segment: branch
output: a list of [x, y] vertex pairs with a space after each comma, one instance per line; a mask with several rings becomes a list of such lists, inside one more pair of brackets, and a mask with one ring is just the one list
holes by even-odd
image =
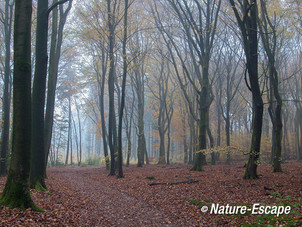
[[189, 179], [187, 181], [175, 182], [165, 182], [167, 183], [163, 182], [155, 183], [150, 183], [149, 186], [158, 185], [171, 185], [182, 184], [186, 183], [188, 184], [200, 182], [201, 181]]
[[49, 15], [51, 11], [59, 5], [62, 4], [66, 3], [67, 1], [71, 1], [69, 0], [62, 0], [60, 1], [55, 3], [47, 10], [47, 14]]

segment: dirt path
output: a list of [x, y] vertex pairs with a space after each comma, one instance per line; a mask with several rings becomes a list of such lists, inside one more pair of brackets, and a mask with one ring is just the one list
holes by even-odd
[[81, 201], [74, 202], [77, 208], [77, 204], [81, 204], [82, 211], [80, 219], [87, 220], [86, 224], [90, 226], [98, 226], [102, 225], [117, 226], [162, 226], [171, 223], [169, 216], [164, 211], [146, 204], [146, 202], [119, 191], [114, 188], [104, 184], [101, 180], [102, 178], [95, 177], [101, 173], [100, 168], [67, 168], [63, 169], [49, 169], [50, 180], [55, 179], [60, 187], [65, 187], [71, 189], [73, 195], [76, 194]]

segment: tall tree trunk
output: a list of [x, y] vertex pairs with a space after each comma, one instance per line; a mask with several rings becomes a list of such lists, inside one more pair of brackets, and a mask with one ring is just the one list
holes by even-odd
[[145, 149], [144, 155], [146, 160], [146, 165], [149, 165], [149, 158], [147, 150], [146, 139], [144, 135], [143, 140], [143, 141]]
[[68, 128], [67, 143], [66, 157], [65, 161], [65, 165], [69, 164], [68, 163], [69, 153], [70, 142], [71, 144], [70, 140], [71, 142], [70, 138], [71, 140], [71, 100], [69, 96], [68, 98], [68, 114], [69, 112], [68, 117]]
[[31, 151], [30, 153], [31, 145], [31, 29], [32, 1], [30, 0], [16, 0], [15, 6], [14, 35], [14, 62], [13, 85], [13, 104], [14, 108], [13, 115], [12, 155], [7, 180], [2, 194], [0, 198], [0, 204], [13, 208], [18, 208], [25, 209], [30, 208], [34, 210], [41, 210], [33, 202], [30, 195], [29, 186], [30, 169]]
[[[139, 87], [139, 90], [137, 94], [138, 106], [138, 145], [137, 150], [138, 162], [137, 167], [142, 167], [144, 164], [144, 156], [146, 152], [146, 147], [144, 129], [144, 91], [142, 87]], [[143, 83], [140, 85], [143, 86]]]
[[167, 145], [167, 163], [169, 166], [170, 162], [170, 150], [171, 138], [170, 133], [171, 135], [170, 130], [170, 125], [168, 125], [167, 140], [168, 138]]
[[79, 142], [77, 130], [75, 121], [73, 116], [72, 115], [72, 119], [75, 136], [76, 148], [77, 163], [79, 164]]
[[[51, 143], [53, 122], [54, 109], [55, 105], [55, 97], [57, 81], [58, 73], [59, 61], [61, 54], [61, 49], [63, 38], [63, 31], [67, 18], [68, 14], [71, 9], [73, 0], [69, 0], [68, 6], [64, 12], [62, 4], [59, 6], [60, 10], [60, 21], [58, 27], [58, 11], [56, 6], [52, 11], [52, 29], [51, 40], [50, 53], [48, 78], [47, 91], [46, 107], [44, 123], [44, 141], [45, 145], [44, 149], [45, 157], [45, 163], [47, 163], [48, 155]], [[58, 0], [53, 0], [53, 4], [57, 4]], [[45, 168], [48, 165], [44, 164]], [[46, 173], [46, 168], [43, 172]]]
[[38, 0], [37, 17], [36, 42], [36, 58], [35, 69], [32, 93], [32, 119], [35, 119], [32, 121], [31, 154], [32, 152], [30, 184], [31, 188], [35, 188], [37, 190], [45, 190], [46, 186], [44, 178], [47, 174], [43, 172], [46, 170], [45, 153], [44, 134], [44, 118], [45, 96], [46, 87], [47, 67], [48, 55], [47, 51], [48, 29], [48, 0]]
[[165, 134], [163, 129], [159, 129], [160, 143], [159, 155], [159, 159], [158, 164], [166, 164], [165, 151]]
[[123, 163], [122, 144], [122, 123], [124, 111], [125, 101], [126, 80], [127, 76], [127, 71], [128, 65], [126, 51], [127, 38], [127, 34], [128, 10], [128, 0], [125, 0], [124, 24], [124, 29], [123, 44], [123, 71], [122, 88], [122, 92], [120, 110], [119, 115], [118, 134], [118, 177], [120, 178], [124, 177], [123, 175], [123, 171], [122, 167]]
[[106, 169], [109, 170], [110, 168], [110, 166], [108, 152], [107, 135], [107, 131], [105, 121], [104, 101], [104, 97], [105, 75], [107, 74], [103, 73], [102, 78], [100, 93], [99, 99], [100, 105], [100, 111], [102, 126], [102, 133], [103, 145], [105, 160], [106, 165]]
[[[271, 95], [270, 99], [269, 112], [273, 126], [273, 136], [272, 140], [273, 142], [272, 146], [274, 150], [273, 151], [273, 164], [274, 172], [282, 172], [281, 165], [281, 161], [282, 139], [282, 114], [281, 116], [282, 108], [282, 100], [279, 91], [278, 77], [278, 73], [276, 68], [276, 64], [275, 60], [276, 56], [276, 46], [277, 40], [276, 31], [274, 26], [269, 19], [266, 7], [266, 1], [260, 0], [262, 17], [260, 23], [260, 33], [264, 48], [268, 58], [269, 68], [269, 75], [270, 83]], [[272, 32], [273, 38], [269, 37], [268, 25], [273, 30]]]
[[239, 27], [241, 31], [246, 58], [247, 64], [247, 73], [248, 71], [250, 85], [248, 86], [252, 93], [253, 111], [252, 129], [252, 133], [251, 144], [249, 154], [249, 158], [244, 176], [244, 179], [253, 179], [258, 178], [257, 169], [260, 152], [261, 138], [262, 133], [263, 111], [263, 102], [260, 89], [258, 78], [258, 35], [257, 16], [258, 9], [256, 0], [244, 0], [241, 5], [242, 9], [239, 10], [245, 14], [241, 17], [237, 8], [236, 8], [234, 0], [229, 0], [231, 4], [238, 23]]
[[82, 165], [81, 164], [82, 158], [82, 132], [81, 121], [80, 116], [79, 107], [76, 101], [76, 99], [74, 100], [75, 102], [76, 109], [77, 113], [77, 117], [79, 130], [79, 157], [78, 166]]
[[11, 92], [11, 68], [10, 64], [11, 52], [11, 39], [12, 25], [13, 11], [14, 3], [10, 4], [10, 0], [5, 0], [5, 11], [3, 21], [4, 25], [5, 45], [5, 58], [4, 81], [3, 100], [2, 121], [3, 123], [2, 128], [1, 143], [0, 166], [0, 176], [5, 176], [7, 173], [7, 156], [9, 149], [9, 140], [10, 118], [10, 114]]
[[186, 112], [187, 112], [185, 108], [185, 111], [181, 111], [183, 112], [182, 117], [183, 133], [183, 139], [184, 155], [184, 163], [187, 164], [188, 162], [188, 147], [187, 142], [186, 127], [187, 129], [186, 124]]
[[130, 163], [131, 149], [131, 128], [132, 126], [130, 122], [130, 126], [126, 129], [127, 141], [128, 141], [127, 150], [126, 166], [128, 167]]
[[115, 175], [115, 162], [116, 152], [115, 139], [114, 127], [116, 127], [115, 120], [114, 91], [115, 74], [114, 70], [115, 66], [114, 60], [115, 62], [114, 55], [114, 38], [115, 34], [114, 27], [114, 12], [112, 12], [111, 7], [111, 1], [107, 0], [108, 19], [109, 39], [109, 60], [110, 64], [109, 71], [108, 83], [109, 95], [109, 113], [108, 132], [108, 136], [111, 160], [110, 171], [109, 175]]

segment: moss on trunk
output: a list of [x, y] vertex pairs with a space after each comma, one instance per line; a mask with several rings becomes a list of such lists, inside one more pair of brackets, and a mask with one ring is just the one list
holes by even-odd
[[35, 211], [42, 212], [44, 210], [40, 208], [34, 204], [31, 198], [30, 193], [28, 185], [23, 183], [24, 182], [23, 180], [19, 182], [19, 181], [12, 178], [13, 177], [8, 177], [3, 193], [1, 195], [0, 200], [0, 204], [8, 207], [12, 209], [13, 208], [27, 209], [29, 208]]

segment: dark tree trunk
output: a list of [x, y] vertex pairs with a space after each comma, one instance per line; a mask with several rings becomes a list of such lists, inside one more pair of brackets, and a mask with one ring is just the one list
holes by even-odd
[[[45, 148], [44, 146], [45, 152], [45, 163], [47, 162], [50, 147], [51, 143], [53, 122], [54, 109], [55, 105], [55, 95], [57, 82], [59, 62], [60, 57], [61, 53], [61, 49], [63, 38], [63, 31], [67, 18], [67, 16], [71, 9], [73, 0], [69, 0], [68, 6], [63, 13], [63, 6], [61, 5], [59, 6], [60, 10], [60, 17], [59, 28], [58, 25], [58, 11], [56, 6], [52, 11], [53, 16], [52, 21], [52, 29], [51, 42], [50, 53], [48, 78], [47, 91], [46, 107], [44, 125], [44, 138]], [[59, 1], [57, 0], [53, 0], [53, 5]], [[47, 165], [46, 164], [43, 166], [46, 168]], [[46, 173], [46, 169], [43, 171]]]
[[32, 0], [16, 0], [15, 5], [14, 36], [14, 62], [13, 85], [13, 107], [14, 105], [13, 119], [12, 156], [7, 179], [2, 195], [1, 193], [0, 203], [11, 208], [18, 208], [25, 209], [30, 208], [34, 210], [41, 210], [33, 202], [30, 195], [29, 186], [31, 151], [31, 26], [32, 4]]
[[[269, 74], [271, 95], [270, 100], [269, 108], [269, 112], [273, 126], [273, 136], [272, 140], [273, 142], [272, 146], [274, 150], [273, 151], [273, 162], [274, 172], [282, 172], [281, 165], [281, 161], [282, 139], [282, 114], [281, 116], [282, 108], [282, 100], [279, 91], [278, 76], [278, 72], [277, 72], [275, 60], [276, 56], [276, 47], [277, 39], [275, 27], [272, 24], [268, 16], [266, 5], [265, 1], [261, 0], [261, 11], [262, 15], [260, 23], [260, 33], [264, 48], [268, 58], [269, 68]], [[268, 26], [272, 29], [272, 33], [273, 37], [271, 38], [269, 33]]]
[[32, 119], [35, 119], [32, 121], [31, 154], [32, 152], [30, 184], [31, 188], [35, 188], [37, 190], [46, 190], [46, 185], [44, 180], [46, 167], [43, 165], [46, 165], [45, 158], [44, 129], [44, 118], [45, 96], [46, 87], [47, 67], [48, 55], [47, 51], [48, 29], [48, 0], [38, 0], [37, 17], [36, 42], [36, 58], [34, 79], [33, 83], [32, 98]]
[[[144, 88], [141, 86], [144, 86], [143, 79], [144, 78], [137, 78], [142, 81], [140, 81], [140, 85], [137, 86], [137, 90], [138, 110], [138, 145], [137, 150], [138, 162], [137, 167], [142, 167], [144, 164], [144, 158], [146, 151], [146, 146], [144, 130]], [[138, 77], [141, 76], [137, 74], [136, 76]]]
[[104, 73], [102, 82], [101, 93], [99, 98], [100, 104], [100, 112], [102, 124], [102, 133], [103, 145], [105, 160], [106, 165], [106, 169], [109, 170], [110, 168], [109, 158], [108, 153], [107, 134], [107, 131], [105, 121], [104, 103], [104, 89], [105, 79], [105, 75]]
[[252, 131], [252, 136], [250, 149], [249, 154], [249, 158], [244, 176], [244, 179], [253, 179], [258, 178], [257, 171], [258, 162], [260, 153], [261, 137], [262, 132], [263, 112], [263, 102], [260, 89], [258, 78], [258, 38], [257, 19], [258, 15], [257, 2], [256, 0], [244, 0], [241, 5], [242, 9], [240, 11], [244, 12], [244, 15], [241, 17], [238, 10], [235, 5], [234, 0], [230, 0], [231, 5], [236, 17], [239, 27], [241, 31], [246, 58], [247, 64], [247, 70], [249, 77], [249, 81], [250, 83], [249, 88], [252, 93], [253, 110]]
[[108, 132], [108, 136], [111, 160], [110, 171], [109, 175], [115, 175], [115, 167], [116, 169], [115, 162], [116, 152], [117, 150], [115, 138], [115, 133], [113, 133], [117, 130], [113, 128], [116, 127], [115, 110], [115, 106], [114, 101], [115, 103], [114, 94], [114, 88], [115, 74], [114, 70], [115, 66], [114, 51], [114, 37], [115, 33], [114, 24], [114, 12], [111, 11], [111, 1], [107, 0], [108, 18], [109, 40], [109, 60], [110, 64], [109, 71], [108, 83], [109, 95], [109, 113]]
[[13, 7], [14, 7], [13, 2], [11, 5], [9, 0], [5, 0], [5, 11], [3, 21], [4, 26], [5, 44], [5, 60], [4, 79], [3, 102], [2, 119], [3, 123], [2, 127], [1, 144], [0, 167], [0, 176], [5, 176], [7, 173], [7, 157], [9, 149], [9, 144], [10, 114], [11, 92], [11, 68], [10, 64], [11, 52], [11, 35], [12, 29]]
[[122, 92], [120, 110], [119, 115], [118, 134], [118, 177], [120, 178], [124, 177], [123, 175], [123, 171], [122, 167], [123, 163], [122, 144], [122, 127], [125, 102], [125, 95], [126, 85], [127, 71], [128, 65], [126, 51], [127, 38], [127, 34], [128, 10], [128, 0], [125, 0], [124, 24], [124, 29], [123, 44], [123, 71], [122, 88]]
[[160, 130], [159, 132], [160, 138], [160, 143], [159, 158], [158, 164], [166, 164], [165, 151], [165, 135], [164, 130]]

